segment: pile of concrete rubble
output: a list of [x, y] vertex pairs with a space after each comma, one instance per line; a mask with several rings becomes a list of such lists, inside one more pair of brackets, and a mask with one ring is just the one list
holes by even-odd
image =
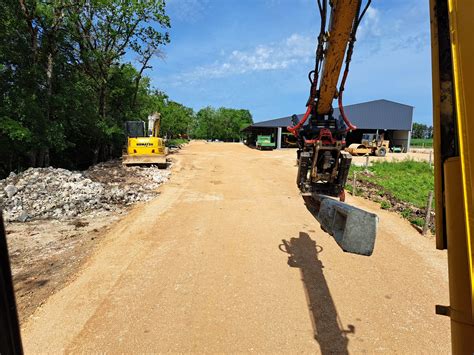
[[169, 170], [161, 170], [156, 167], [123, 167], [118, 160], [96, 165], [83, 172], [73, 171], [57, 168], [30, 168], [19, 174], [11, 173], [9, 177], [0, 181], [0, 207], [3, 211], [5, 220], [23, 222], [35, 219], [67, 219], [79, 216], [105, 214], [120, 211], [132, 204], [142, 201], [147, 201], [155, 196], [157, 187], [169, 178]]

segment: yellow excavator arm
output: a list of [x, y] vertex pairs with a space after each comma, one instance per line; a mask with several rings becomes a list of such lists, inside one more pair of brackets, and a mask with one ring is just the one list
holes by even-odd
[[161, 118], [161, 114], [158, 112], [154, 112], [153, 114], [148, 117], [148, 125], [149, 133], [151, 137], [159, 137], [160, 135]]
[[[437, 313], [449, 316], [451, 321], [452, 348], [454, 353], [474, 353], [474, 162], [474, 136], [469, 132], [474, 132], [474, 42], [471, 37], [474, 32], [474, 0], [430, 0], [431, 35], [432, 39], [433, 100], [435, 166], [437, 249], [448, 249], [450, 306], [436, 306]], [[315, 68], [310, 74], [311, 87], [306, 113], [300, 121], [294, 116], [294, 125], [288, 129], [297, 139], [299, 147], [297, 184], [303, 194], [318, 199], [327, 205], [336, 204], [333, 200], [321, 199], [321, 195], [339, 196], [343, 200], [342, 194], [351, 160], [344, 155], [345, 133], [355, 128], [345, 116], [342, 103], [342, 96], [354, 45], [357, 28], [370, 3], [369, 0], [361, 12], [361, 0], [337, 0], [329, 1], [317, 0], [321, 18], [321, 29], [318, 39]], [[334, 98], [338, 99], [339, 111], [345, 124], [343, 128], [334, 115], [332, 106]], [[371, 248], [354, 252], [370, 255]], [[357, 242], [367, 243], [361, 239], [365, 233], [359, 233]], [[346, 229], [363, 228], [357, 225], [348, 226], [344, 224]], [[330, 14], [329, 26], [325, 26], [328, 9]], [[358, 215], [356, 224], [366, 224]], [[340, 79], [344, 58], [346, 67]], [[331, 226], [324, 227], [331, 232]], [[369, 215], [361, 214], [371, 220]]]
[[[300, 121], [293, 115], [293, 126], [287, 128], [297, 138], [298, 146], [297, 158], [299, 167], [297, 178], [297, 185], [303, 194], [329, 195], [344, 200], [344, 189], [351, 162], [351, 155], [344, 151], [347, 131], [356, 129], [345, 115], [342, 103], [342, 95], [347, 78], [358, 27], [371, 2], [367, 0], [362, 11], [362, 0], [317, 0], [319, 10], [321, 18], [321, 26], [317, 45], [315, 67], [308, 75], [311, 84], [306, 113]], [[340, 117], [334, 117], [332, 103], [335, 98], [338, 98]], [[340, 76], [345, 58], [345, 68], [340, 81]], [[329, 13], [329, 21], [326, 20]]]
[[335, 0], [332, 5], [329, 32], [327, 33], [324, 64], [322, 70], [317, 109], [317, 114], [326, 115], [332, 111], [332, 105], [333, 101], [337, 96], [337, 86], [345, 55], [355, 23], [358, 21], [359, 10], [361, 5], [361, 0]]

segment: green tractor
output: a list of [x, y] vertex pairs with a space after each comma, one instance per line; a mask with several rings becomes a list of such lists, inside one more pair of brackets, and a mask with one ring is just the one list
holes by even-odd
[[275, 148], [275, 144], [276, 143], [272, 142], [272, 136], [270, 135], [258, 135], [257, 138], [256, 144], [256, 148], [259, 150], [264, 150], [269, 149], [267, 150], [272, 150]]

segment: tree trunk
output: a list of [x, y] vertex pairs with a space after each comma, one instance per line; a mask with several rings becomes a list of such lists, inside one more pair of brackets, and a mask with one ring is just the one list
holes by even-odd
[[50, 165], [50, 153], [49, 148], [45, 148], [44, 155], [44, 165], [42, 166], [46, 167], [49, 167]]
[[99, 91], [99, 115], [101, 118], [105, 118], [106, 116], [106, 84], [102, 84]]
[[7, 167], [8, 171], [9, 172], [13, 171], [13, 155], [10, 153], [8, 157], [8, 165], [7, 163], [8, 169]]
[[99, 156], [99, 148], [95, 148], [93, 151], [92, 164], [93, 165], [97, 164]]
[[31, 150], [27, 153], [29, 164], [27, 164], [31, 167], [36, 167], [37, 157], [37, 151], [35, 150]]
[[39, 167], [44, 167], [45, 156], [46, 148], [42, 147], [37, 151], [37, 155], [36, 166]]
[[48, 54], [47, 61], [46, 74], [47, 84], [46, 82], [47, 88], [46, 109], [46, 116], [48, 121], [51, 121], [52, 115], [51, 105], [52, 93], [52, 87], [53, 65], [54, 65], [53, 58], [53, 54], [51, 50]]

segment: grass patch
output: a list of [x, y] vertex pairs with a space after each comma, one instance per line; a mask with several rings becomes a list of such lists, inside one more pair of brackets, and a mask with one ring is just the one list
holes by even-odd
[[[351, 166], [351, 168], [346, 186], [346, 189], [352, 193], [352, 187], [354, 172], [356, 172], [357, 184], [357, 188], [356, 195], [366, 198], [379, 203], [381, 208], [386, 210], [395, 211], [414, 225], [419, 227], [423, 227], [425, 220], [425, 213], [426, 203], [429, 192], [434, 190], [434, 176], [433, 171], [427, 162], [422, 162], [411, 160], [394, 162], [374, 162], [367, 170], [363, 167]], [[430, 220], [430, 227], [433, 234], [435, 231], [434, 220]], [[434, 210], [434, 200], [432, 209]]]
[[185, 144], [186, 144], [190, 141], [187, 139], [175, 138], [177, 139], [171, 139], [167, 140], [165, 144], [167, 147], [174, 146], [179, 146]]
[[433, 146], [433, 139], [413, 138], [411, 140], [411, 146], [414, 147], [419, 147], [432, 148]]
[[[434, 176], [433, 171], [427, 162], [421, 162], [410, 160], [398, 162], [375, 162], [368, 168], [369, 174], [358, 174], [357, 178], [359, 181], [366, 182], [376, 185], [378, 196], [389, 194], [394, 198], [400, 201], [408, 203], [418, 208], [422, 209], [426, 207], [426, 203], [429, 192], [434, 190]], [[348, 181], [348, 185], [352, 184], [353, 171], [364, 171], [363, 167], [352, 166]], [[387, 209], [391, 207], [386, 206]]]
[[419, 227], [423, 227], [425, 223], [425, 220], [423, 218], [419, 217], [409, 217], [408, 220], [413, 224]]

